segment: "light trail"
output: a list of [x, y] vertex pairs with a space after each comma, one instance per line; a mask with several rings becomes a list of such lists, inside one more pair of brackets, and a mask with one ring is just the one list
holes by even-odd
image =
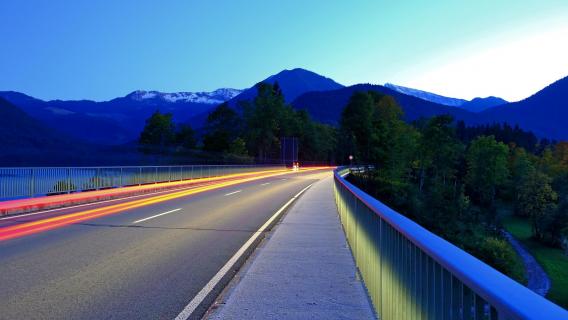
[[[11, 226], [0, 229], [0, 241], [17, 238], [81, 222], [132, 209], [163, 202], [178, 198], [247, 182], [292, 173], [288, 170], [275, 172], [260, 172], [255, 176], [227, 181], [220, 181], [214, 184], [198, 187], [192, 189], [179, 191], [153, 197], [107, 206], [64, 215], [34, 221]], [[327, 167], [306, 168], [302, 171], [311, 171], [327, 169]]]

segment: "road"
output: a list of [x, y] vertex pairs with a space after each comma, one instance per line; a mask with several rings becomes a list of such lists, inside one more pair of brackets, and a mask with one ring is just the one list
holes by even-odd
[[[0, 241], [0, 319], [174, 319], [234, 254], [272, 215], [302, 189], [329, 174], [328, 170], [294, 173], [261, 179], [177, 197], [128, 209], [128, 204], [141, 199], [131, 199], [88, 205], [21, 217], [0, 220], [0, 232], [19, 225], [27, 225], [101, 208], [123, 205], [124, 210], [47, 230]], [[149, 201], [159, 195], [147, 196], [141, 198]]]

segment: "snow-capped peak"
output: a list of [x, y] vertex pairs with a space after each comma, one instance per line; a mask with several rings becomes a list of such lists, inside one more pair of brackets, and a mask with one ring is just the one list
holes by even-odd
[[153, 99], [157, 99], [173, 103], [180, 102], [191, 103], [214, 104], [219, 104], [229, 100], [241, 93], [242, 90], [227, 88], [223, 88], [210, 92], [184, 92], [166, 93], [155, 91], [150, 91], [138, 90], [133, 92], [126, 97], [138, 101]]
[[462, 105], [467, 102], [467, 100], [447, 97], [425, 91], [388, 83], [387, 82], [384, 86], [392, 90], [397, 91], [404, 94], [409, 95], [425, 100], [433, 102], [444, 105], [458, 107]]

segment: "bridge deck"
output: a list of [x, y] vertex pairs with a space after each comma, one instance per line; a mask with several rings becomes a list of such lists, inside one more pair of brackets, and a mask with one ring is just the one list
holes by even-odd
[[275, 230], [260, 247], [230, 286], [211, 311], [209, 319], [282, 319], [286, 318], [303, 319], [373, 319], [375, 316], [361, 280], [357, 276], [354, 262], [340, 223], [333, 197], [333, 179], [329, 177], [313, 185], [290, 210]]

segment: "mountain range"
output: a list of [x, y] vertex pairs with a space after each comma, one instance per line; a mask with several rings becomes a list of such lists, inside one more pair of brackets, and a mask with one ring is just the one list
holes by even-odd
[[477, 97], [470, 101], [463, 99], [448, 97], [425, 91], [392, 84], [386, 82], [385, 87], [403, 94], [410, 95], [425, 100], [433, 102], [438, 104], [455, 107], [458, 107], [471, 112], [480, 112], [496, 106], [508, 103], [507, 101], [501, 98], [492, 96], [486, 97], [485, 98]]
[[[470, 100], [451, 98], [424, 91], [391, 84], [382, 85], [362, 84], [346, 86], [308, 70], [297, 68], [290, 70], [284, 70], [259, 82], [278, 83], [286, 99], [294, 108], [307, 110], [314, 119], [328, 124], [337, 125], [342, 110], [353, 92], [370, 90], [393, 96], [403, 109], [405, 119], [409, 121], [441, 114], [448, 114], [469, 124], [483, 124], [507, 122], [535, 132], [538, 136], [556, 139], [568, 139], [568, 77], [560, 80], [522, 101], [511, 103], [497, 97], [477, 98]], [[12, 132], [16, 132], [18, 127], [33, 127], [44, 136], [52, 137], [44, 131], [56, 132], [57, 137], [68, 137], [72, 140], [104, 145], [117, 145], [131, 143], [137, 139], [146, 119], [156, 110], [172, 113], [177, 123], [189, 123], [196, 128], [201, 127], [210, 111], [223, 101], [236, 108], [239, 101], [254, 99], [256, 92], [256, 84], [244, 90], [223, 88], [210, 92], [188, 92], [168, 93], [141, 90], [107, 101], [98, 102], [89, 100], [67, 101], [59, 100], [43, 101], [18, 92], [8, 91], [0, 92], [0, 98], [5, 99], [0, 108], [19, 109], [28, 118], [18, 117], [12, 120]], [[23, 128], [22, 139], [29, 136], [29, 130]], [[17, 135], [11, 134], [9, 140], [18, 141]], [[1, 145], [8, 145], [5, 138]]]
[[568, 140], [568, 76], [553, 83], [529, 97], [520, 101], [497, 106], [489, 109], [479, 114], [479, 118], [475, 119], [476, 123], [505, 122], [513, 124], [517, 124], [522, 128], [529, 129], [539, 136], [561, 140]]
[[195, 92], [164, 93], [156, 91], [135, 91], [125, 96], [106, 101], [98, 102], [88, 100], [70, 101], [55, 100], [45, 101], [31, 97], [21, 93], [10, 91], [0, 92], [0, 96], [16, 105], [31, 116], [42, 122], [47, 126], [54, 128], [67, 135], [88, 142], [98, 144], [122, 144], [130, 142], [136, 139], [143, 128], [146, 119], [157, 110], [164, 112], [171, 112], [176, 120], [182, 122], [197, 114], [210, 111], [219, 104], [232, 98], [241, 93], [241, 90], [224, 88], [209, 92]]

